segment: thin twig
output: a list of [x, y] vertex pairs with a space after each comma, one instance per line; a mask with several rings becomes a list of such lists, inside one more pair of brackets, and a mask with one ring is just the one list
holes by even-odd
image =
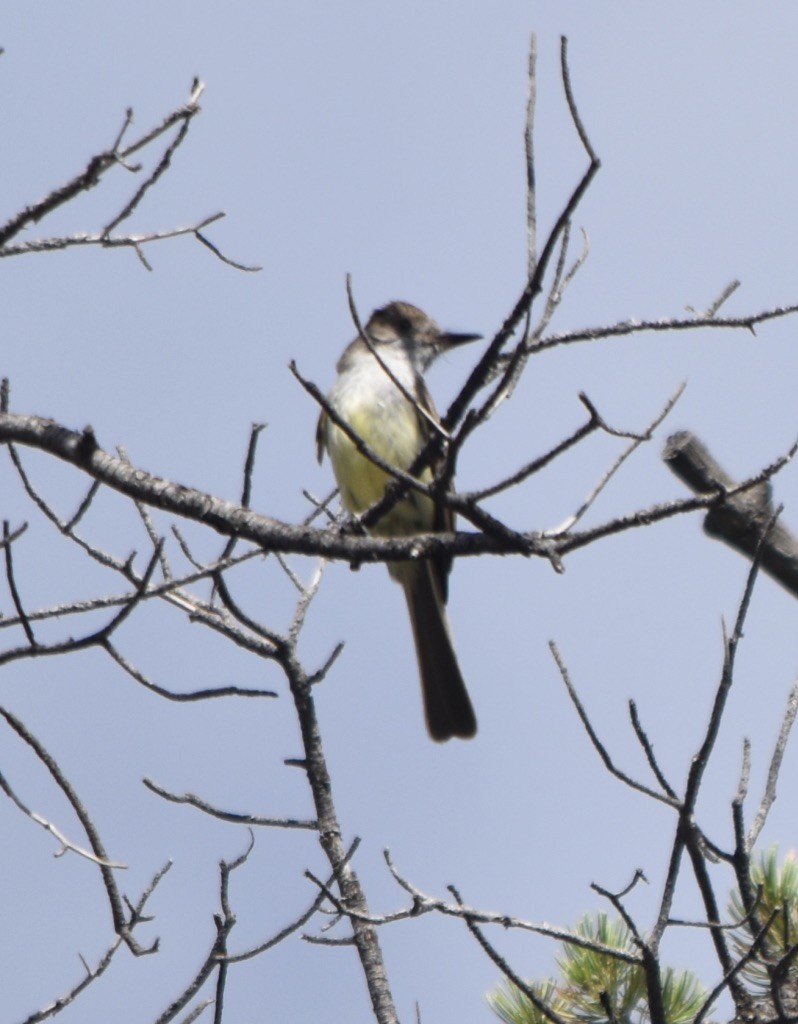
[[671, 787], [660, 768], [654, 753], [652, 745], [639, 719], [635, 700], [629, 700], [629, 707], [630, 717], [635, 734], [642, 747], [649, 765], [657, 781], [664, 791], [674, 802], [679, 801], [675, 790]]
[[[493, 945], [488, 941], [474, 919], [464, 914], [464, 919], [467, 927], [485, 953], [500, 970], [504, 975], [529, 1001], [541, 1015], [554, 1024], [566, 1024], [565, 1019], [537, 995], [533, 987], [526, 983], [510, 966], [506, 959], [500, 955]], [[454, 886], [448, 887], [459, 905], [463, 905], [459, 892]]]
[[537, 51], [537, 36], [533, 32], [530, 38], [527, 74], [528, 86], [524, 140], [525, 146], [525, 162], [527, 178], [526, 198], [527, 202], [527, 276], [532, 277], [536, 269], [537, 229], [536, 200], [536, 184], [534, 150], [534, 128], [537, 91], [536, 71]]
[[702, 314], [686, 318], [681, 317], [663, 318], [656, 320], [632, 320], [620, 321], [614, 324], [586, 328], [554, 334], [540, 340], [536, 347], [540, 349], [552, 348], [559, 345], [621, 337], [639, 333], [679, 332], [678, 331], [708, 328], [722, 330], [745, 329], [754, 334], [757, 325], [798, 313], [798, 305], [779, 306], [753, 314], [749, 314], [736, 317], [716, 317], [708, 318]]
[[[81, 980], [67, 992], [50, 1001], [44, 1008], [29, 1015], [19, 1024], [38, 1024], [54, 1016], [71, 1004], [95, 981], [101, 977], [112, 962], [114, 956], [122, 944], [122, 940], [118, 935], [93, 967], [88, 965], [82, 956], [81, 959], [85, 973]], [[144, 921], [143, 912], [146, 903], [159, 883], [171, 866], [171, 862], [167, 862], [155, 875], [131, 911], [131, 928], [140, 922]]]
[[668, 793], [661, 793], [636, 780], [620, 769], [616, 767], [606, 748], [597, 735], [577, 693], [571, 681], [568, 670], [556, 644], [550, 640], [549, 647], [569, 696], [594, 748], [609, 772], [631, 788], [669, 806], [678, 807], [678, 801]]
[[151, 680], [126, 658], [122, 654], [110, 640], [105, 639], [100, 643], [103, 648], [120, 667], [138, 683], [159, 696], [177, 703], [189, 703], [226, 697], [263, 698], [277, 698], [279, 693], [271, 690], [246, 688], [232, 685], [219, 687], [212, 687], [182, 692], [169, 690], [155, 683]]
[[52, 756], [17, 717], [0, 706], [0, 714], [23, 741], [33, 750], [37, 757], [46, 768], [71, 805], [87, 836], [103, 880], [116, 932], [136, 956], [152, 953], [158, 949], [158, 940], [147, 947], [142, 947], [134, 938], [132, 932], [133, 922], [126, 918], [121, 897], [110, 864], [114, 863], [108, 856], [97, 829], [76, 792]]
[[482, 501], [506, 490], [511, 489], [544, 468], [565, 452], [579, 443], [586, 437], [600, 428], [601, 422], [591, 407], [590, 418], [584, 424], [576, 429], [573, 433], [543, 455], [529, 462], [511, 475], [490, 486], [471, 492], [462, 492], [460, 496], [463, 500], [473, 502]]
[[7, 581], [12, 600], [19, 620], [22, 626], [31, 649], [37, 648], [38, 644], [30, 622], [21, 600], [15, 579], [13, 564], [12, 545], [12, 539], [9, 522], [4, 519], [2, 537]]
[[757, 813], [748, 833], [747, 846], [749, 850], [753, 849], [763, 828], [770, 809], [776, 798], [776, 786], [787, 742], [798, 711], [798, 679], [792, 687], [789, 695], [778, 738], [775, 745], [771, 759], [764, 793]]
[[[623, 450], [606, 471], [593, 489], [577, 510], [564, 523], [553, 531], [547, 531], [547, 536], [555, 535], [570, 531], [580, 520], [592, 506], [600, 494], [625, 462], [642, 444], [651, 440], [655, 431], [669, 414], [685, 390], [686, 382], [683, 382], [667, 400], [664, 407], [651, 422], [642, 434], [635, 436], [627, 448]], [[624, 436], [606, 426], [602, 420], [601, 425], [606, 432], [618, 436]]]
[[[764, 924], [758, 931], [746, 953], [736, 961], [719, 982], [708, 994], [692, 1024], [701, 1024], [716, 1000], [725, 989], [731, 987], [737, 977], [741, 973], [745, 966], [755, 958], [779, 912], [775, 909]], [[718, 924], [713, 927], [720, 927]]]
[[172, 803], [189, 805], [211, 816], [227, 822], [249, 826], [286, 828], [284, 829], [300, 829], [316, 831], [319, 827], [314, 819], [280, 818], [228, 811], [215, 807], [201, 798], [191, 793], [177, 794], [167, 790], [148, 778], [143, 778], [143, 783], [149, 790], [164, 799]]
[[13, 790], [4, 775], [0, 771], [0, 787], [23, 814], [50, 834], [56, 838], [62, 847], [54, 855], [60, 858], [65, 852], [70, 851], [96, 864], [105, 866], [112, 869], [125, 869], [129, 866], [123, 862], [103, 861], [91, 851], [74, 843], [67, 838], [62, 830], [41, 815], [31, 810], [19, 797]]

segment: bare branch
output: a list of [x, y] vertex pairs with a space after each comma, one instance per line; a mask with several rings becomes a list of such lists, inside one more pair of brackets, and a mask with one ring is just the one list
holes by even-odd
[[[701, 1024], [715, 1002], [724, 990], [731, 987], [746, 965], [756, 957], [779, 911], [773, 911], [766, 922], [758, 931], [746, 953], [735, 963], [716, 986], [711, 990], [694, 1020], [693, 1024]], [[722, 927], [717, 924], [713, 927]], [[734, 928], [739, 924], [735, 923]]]
[[[569, 533], [553, 542], [539, 534], [514, 532], [454, 495], [442, 495], [442, 500], [460, 513], [479, 522], [485, 533], [429, 533], [406, 538], [396, 537], [351, 536], [338, 530], [313, 530], [257, 514], [207, 494], [146, 473], [103, 451], [90, 429], [78, 434], [41, 417], [0, 413], [0, 443], [15, 442], [44, 450], [71, 464], [118, 491], [144, 503], [199, 522], [226, 536], [236, 535], [269, 550], [345, 559], [351, 562], [392, 561], [430, 557], [441, 551], [461, 556], [515, 552], [547, 558], [566, 554], [606, 536], [700, 509], [707, 509], [766, 480], [789, 462], [795, 449], [725, 495], [715, 494], [667, 503], [614, 519], [587, 531]], [[411, 476], [408, 481], [420, 494], [433, 492]]]
[[642, 747], [649, 765], [657, 781], [666, 795], [677, 803], [678, 799], [675, 790], [671, 787], [660, 768], [654, 753], [652, 745], [640, 722], [635, 701], [630, 699], [629, 704], [630, 717], [636, 736]]
[[[19, 1024], [38, 1024], [54, 1016], [71, 1004], [95, 981], [101, 977], [110, 964], [115, 954], [122, 944], [122, 938], [117, 936], [93, 968], [81, 957], [85, 973], [82, 979], [68, 991], [40, 1010], [29, 1015]], [[133, 908], [131, 916], [131, 927], [143, 920], [143, 911], [147, 901], [172, 864], [168, 861], [165, 866], [158, 871]]]
[[527, 236], [528, 276], [531, 277], [535, 271], [537, 258], [536, 254], [537, 242], [536, 187], [534, 149], [534, 126], [537, 91], [536, 71], [537, 51], [537, 38], [533, 32], [530, 39], [527, 74], [528, 86], [525, 131], [524, 135], [527, 179]]
[[[557, 546], [560, 555], [593, 542], [602, 537], [659, 521], [702, 508], [711, 509], [728, 504], [729, 499], [753, 489], [771, 478], [790, 462], [798, 449], [798, 445], [793, 445], [787, 453], [753, 476], [727, 491], [719, 491], [683, 501], [673, 501], [656, 505], [628, 516], [623, 516], [590, 530], [567, 534]], [[770, 551], [766, 547], [763, 557]]]
[[186, 703], [232, 696], [239, 697], [275, 698], [279, 695], [275, 691], [260, 689], [251, 689], [235, 686], [214, 687], [182, 692], [171, 691], [153, 682], [123, 656], [119, 650], [107, 639], [102, 639], [100, 644], [118, 665], [137, 682], [149, 690], [166, 699], [179, 703]]
[[[210, 949], [195, 975], [183, 991], [156, 1020], [155, 1024], [168, 1024], [184, 1009], [199, 992], [214, 970], [219, 969], [215, 998], [217, 1011], [223, 1002], [227, 965], [227, 939], [237, 920], [230, 909], [227, 893], [229, 874], [246, 861], [249, 850], [231, 863], [220, 861], [220, 903], [222, 912], [214, 915], [216, 934]], [[206, 1001], [200, 1008], [210, 1005], [210, 1001]]]
[[631, 788], [669, 806], [678, 808], [679, 803], [672, 794], [666, 790], [664, 794], [652, 789], [636, 780], [615, 766], [608, 752], [596, 733], [570, 679], [567, 667], [555, 643], [550, 641], [549, 646], [569, 696], [595, 749], [608, 771], [614, 776]]
[[[740, 286], [740, 281], [735, 279], [730, 282], [722, 291], [719, 295], [710, 305], [703, 315], [707, 318], [713, 318], [721, 307]], [[688, 311], [695, 312], [689, 308], [688, 306]]]
[[102, 236], [109, 237], [112, 231], [132, 215], [144, 197], [147, 191], [156, 184], [159, 179], [170, 167], [172, 157], [184, 140], [189, 130], [191, 119], [187, 117], [182, 120], [175, 136], [164, 151], [158, 163], [150, 174], [142, 183], [131, 198], [119, 213], [107, 223], [102, 232]]
[[170, 792], [148, 778], [143, 778], [143, 783], [149, 790], [166, 800], [173, 803], [190, 805], [211, 816], [227, 822], [251, 826], [273, 827], [289, 829], [302, 829], [316, 831], [319, 823], [312, 819], [281, 818], [267, 817], [224, 810], [213, 806], [201, 798], [191, 793], [177, 794]]
[[[510, 476], [505, 478], [497, 483], [473, 492], [463, 492], [459, 495], [464, 501], [475, 502], [480, 501], [512, 488], [543, 469], [561, 455], [580, 442], [586, 437], [600, 428], [602, 422], [591, 403], [588, 407], [590, 417], [585, 424], [578, 428], [568, 437], [559, 443], [547, 453], [531, 461]], [[580, 396], [584, 405], [586, 396]]]
[[[111, 234], [115, 229], [135, 212], [148, 192], [170, 168], [172, 157], [185, 139], [191, 123], [200, 110], [198, 102], [205, 85], [196, 79], [192, 84], [188, 102], [165, 117], [161, 124], [123, 148], [123, 139], [132, 123], [134, 113], [128, 108], [122, 127], [110, 148], [92, 157], [83, 171], [36, 203], [26, 207], [0, 227], [0, 258], [63, 250], [79, 246], [95, 246], [132, 249], [146, 269], [152, 269], [143, 252], [142, 245], [190, 234], [223, 262], [240, 270], [255, 271], [261, 268], [238, 263], [226, 256], [202, 234], [202, 230], [225, 215], [216, 213], [186, 227], [135, 234]], [[42, 220], [57, 209], [98, 185], [111, 168], [119, 166], [133, 173], [140, 173], [142, 164], [130, 164], [130, 157], [153, 143], [173, 128], [178, 128], [153, 169], [121, 209], [100, 232], [37, 239], [11, 244], [13, 239], [25, 228]]]
[[549, 349], [559, 345], [621, 337], [639, 333], [654, 333], [711, 328], [722, 330], [746, 329], [755, 334], [754, 329], [757, 325], [798, 313], [797, 305], [779, 306], [756, 313], [735, 317], [708, 317], [702, 314], [686, 318], [663, 318], [656, 320], [628, 320], [609, 325], [587, 328], [550, 335], [543, 339], [535, 346], [539, 349]]
[[10, 532], [7, 537], [0, 537], [0, 550], [5, 548], [13, 543], [26, 532], [28, 525], [27, 523], [23, 523], [20, 527]]
[[778, 738], [775, 745], [770, 764], [764, 793], [755, 818], [749, 830], [746, 843], [748, 850], [753, 849], [763, 828], [770, 809], [776, 798], [776, 786], [787, 742], [798, 711], [798, 679], [792, 687], [789, 695]]
[[[372, 915], [364, 919], [377, 926], [434, 912], [460, 919], [469, 918], [480, 924], [494, 924], [506, 929], [516, 929], [552, 938], [558, 941], [605, 954], [626, 963], [639, 964], [641, 959], [634, 953], [595, 941], [574, 931], [529, 921], [503, 913], [483, 910], [460, 902], [454, 904], [425, 893], [398, 872], [389, 851], [385, 850], [384, 855], [388, 867], [397, 884], [411, 896], [413, 905], [408, 909], [380, 916]], [[335, 896], [330, 899], [336, 905]]]
[[132, 934], [134, 922], [126, 918], [121, 897], [110, 865], [114, 863], [108, 856], [94, 823], [71, 785], [55, 760], [19, 719], [6, 709], [0, 707], [0, 715], [25, 743], [33, 750], [37, 757], [46, 768], [71, 805], [87, 836], [103, 879], [116, 933], [137, 956], [155, 952], [158, 947], [158, 939], [148, 947], [141, 947]]
[[65, 532], [71, 534], [79, 523], [90, 507], [101, 486], [98, 480], [93, 480], [91, 483], [86, 495], [71, 518], [65, 523]]
[[[743, 634], [743, 627], [760, 567], [764, 544], [761, 545], [754, 558], [739, 607], [733, 631], [726, 641], [723, 670], [716, 694], [705, 737], [692, 762], [685, 793], [684, 812], [691, 815], [694, 809], [700, 785], [715, 743], [726, 702], [733, 682], [736, 651]], [[777, 511], [763, 535], [767, 537], [776, 522]]]
[[[510, 966], [506, 959], [500, 955], [493, 945], [489, 942], [473, 918], [465, 915], [464, 920], [469, 930], [483, 950], [504, 975], [518, 990], [522, 992], [534, 1007], [548, 1020], [555, 1024], [566, 1024], [565, 1019], [536, 994], [534, 989], [523, 980]], [[463, 907], [463, 902], [458, 891], [454, 886], [450, 886], [450, 891], [459, 905]]]
[[202, 229], [223, 217], [224, 213], [218, 212], [203, 218], [193, 224], [163, 230], [119, 235], [106, 235], [102, 232], [83, 232], [70, 235], [36, 239], [0, 248], [0, 258], [59, 251], [80, 247], [129, 248], [134, 250], [148, 270], [153, 269], [144, 257], [141, 247], [150, 244], [191, 234], [225, 263], [237, 269], [250, 272], [258, 272], [260, 267], [240, 264], [225, 256], [201, 234]]
[[[713, 886], [707, 870], [700, 834], [694, 822], [694, 813], [700, 787], [713, 749], [734, 677], [735, 657], [759, 568], [764, 544], [760, 544], [751, 567], [731, 635], [724, 638], [724, 664], [704, 738], [692, 761], [679, 814], [679, 824], [674, 840], [657, 922], [651, 936], [651, 947], [656, 952], [670, 916], [683, 852], [687, 852], [704, 906], [715, 951], [737, 1006], [745, 1006], [749, 997], [734, 971], [734, 965], [723, 930], [711, 924], [721, 919]], [[745, 856], [745, 851], [738, 850], [734, 859], [739, 881], [741, 873], [741, 856]], [[746, 910], [751, 910], [752, 901], [744, 892], [744, 882], [739, 882]]]
[[326, 898], [323, 893], [319, 893], [311, 905], [294, 920], [277, 932], [274, 936], [257, 946], [245, 951], [235, 954], [228, 954], [226, 959], [228, 964], [235, 964], [255, 957], [278, 945], [305, 925], [318, 911]]
[[[250, 549], [246, 553], [204, 566], [199, 566], [197, 570], [177, 579], [157, 584], [151, 584], [146, 593], [142, 595], [142, 600], [160, 598], [174, 604], [177, 608], [195, 613], [200, 607], [210, 614], [213, 610], [189, 597], [185, 590], [186, 587], [255, 558], [262, 558], [262, 553], [257, 549]], [[31, 622], [42, 621], [73, 615], [86, 614], [93, 611], [125, 605], [131, 598], [131, 593], [103, 596], [91, 599], [56, 605], [26, 613]], [[140, 583], [140, 578], [129, 567], [129, 563], [119, 563], [115, 568], [135, 584]], [[20, 619], [13, 617], [0, 618], [0, 629], [21, 625]], [[90, 553], [93, 549], [74, 535], [69, 538], [79, 544]]]
[[[194, 236], [199, 242], [210, 250], [220, 261], [233, 268], [245, 272], [258, 272], [263, 269], [260, 265], [246, 264], [236, 261], [222, 253], [220, 249], [214, 244], [199, 230], [204, 225], [200, 225], [193, 230]], [[206, 224], [215, 219], [225, 214], [218, 214], [213, 218], [209, 218], [206, 222]]]
[[[460, 422], [466, 410], [493, 370], [494, 365], [506, 343], [524, 318], [534, 299], [541, 291], [544, 277], [560, 236], [572, 219], [575, 211], [600, 167], [600, 163], [589, 143], [578, 115], [571, 91], [567, 60], [567, 42], [563, 36], [561, 48], [561, 66], [563, 83], [573, 122], [590, 160], [589, 165], [564, 207], [547, 239], [535, 268], [512, 311], [485, 351], [443, 419], [444, 427], [451, 432], [456, 424]], [[463, 424], [455, 443], [461, 444], [473, 427]], [[510, 363], [520, 360], [523, 353], [520, 345], [509, 358]]]
[[[672, 435], [668, 440], [662, 457], [667, 466], [697, 494], [722, 493], [725, 500], [712, 507], [703, 523], [706, 534], [723, 541], [750, 559], [761, 547], [762, 568], [794, 595], [798, 596], [798, 541], [781, 522], [769, 526], [774, 514], [771, 491], [764, 478], [759, 486], [751, 486], [740, 492], [734, 480], [723, 470], [700, 440], [686, 430]], [[797, 449], [794, 445], [787, 457], [791, 458]]]
[[27, 226], [37, 223], [61, 206], [75, 198], [79, 194], [96, 186], [105, 172], [116, 164], [125, 165], [132, 154], [148, 145], [175, 125], [189, 121], [200, 112], [198, 101], [201, 91], [194, 84], [187, 104], [176, 109], [166, 116], [160, 125], [144, 135], [124, 149], [118, 149], [122, 137], [132, 118], [131, 111], [127, 112], [123, 128], [111, 148], [91, 158], [85, 170], [60, 187], [55, 189], [42, 200], [24, 209], [0, 228], [0, 254], [6, 251], [8, 242]]
[[28, 617], [23, 607], [16, 583], [13, 569], [12, 538], [8, 521], [4, 520], [2, 541], [5, 560], [6, 576], [13, 603], [29, 644], [31, 648], [36, 648], [38, 645]]
[[[648, 426], [642, 434], [634, 437], [629, 446], [622, 452], [605, 472], [602, 477], [582, 504], [563, 526], [559, 527], [554, 531], [547, 531], [547, 535], [557, 535], [572, 529], [575, 524], [584, 516], [613, 477], [623, 464], [642, 444], [651, 440], [655, 431], [672, 410], [684, 391], [687, 383], [682, 383], [668, 399], [664, 407]], [[619, 434], [607, 427], [603, 420], [600, 420], [600, 426], [610, 434]], [[586, 402], [586, 395], [579, 396]]]
[[113, 869], [125, 869], [129, 866], [121, 862], [103, 861], [91, 851], [79, 846], [67, 838], [62, 830], [41, 815], [31, 810], [18, 796], [13, 790], [4, 775], [0, 771], [0, 787], [21, 812], [58, 840], [62, 847], [54, 855], [58, 857], [69, 851], [73, 852], [93, 863]]

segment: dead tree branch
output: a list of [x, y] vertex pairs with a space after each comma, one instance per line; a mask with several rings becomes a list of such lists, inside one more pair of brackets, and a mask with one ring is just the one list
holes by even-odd
[[798, 540], [779, 520], [772, 529], [768, 528], [774, 515], [771, 486], [768, 480], [739, 492], [736, 482], [717, 462], [703, 443], [689, 432], [681, 431], [669, 437], [662, 456], [666, 464], [694, 493], [704, 496], [712, 493], [722, 498], [709, 509], [704, 521], [704, 530], [711, 537], [721, 540], [751, 560], [762, 545], [761, 556], [763, 569], [794, 595], [798, 597]]
[[[113, 232], [136, 211], [148, 192], [170, 168], [173, 156], [184, 141], [194, 118], [201, 112], [199, 101], [205, 85], [197, 79], [192, 84], [187, 102], [166, 115], [159, 125], [125, 145], [124, 140], [133, 122], [133, 110], [128, 108], [122, 127], [111, 146], [92, 157], [82, 171], [38, 201], [25, 207], [0, 226], [0, 258], [55, 251], [84, 246], [99, 246], [105, 248], [131, 248], [147, 270], [153, 269], [142, 252], [145, 245], [190, 234], [225, 263], [242, 271], [258, 271], [259, 267], [242, 264], [227, 257], [204, 236], [203, 230], [224, 216], [221, 211], [207, 216], [189, 226], [157, 231], [122, 234]], [[169, 134], [174, 128], [175, 133], [165, 146], [155, 166], [120, 209], [100, 231], [29, 240], [12, 244], [13, 240], [25, 229], [40, 222], [55, 211], [100, 184], [103, 178], [112, 168], [120, 167], [136, 175], [142, 171], [142, 165], [131, 163], [131, 158]]]

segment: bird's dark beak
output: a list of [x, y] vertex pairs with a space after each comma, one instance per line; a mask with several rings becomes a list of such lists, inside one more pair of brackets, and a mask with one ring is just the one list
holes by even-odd
[[483, 336], [476, 334], [466, 333], [444, 332], [441, 337], [441, 340], [444, 348], [449, 348], [457, 346], [477, 340], [480, 340]]

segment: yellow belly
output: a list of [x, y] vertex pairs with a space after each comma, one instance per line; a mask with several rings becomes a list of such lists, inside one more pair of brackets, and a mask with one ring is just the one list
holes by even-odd
[[[386, 462], [403, 470], [408, 470], [422, 448], [424, 441], [416, 411], [406, 403], [392, 405], [389, 416], [386, 410], [373, 407], [346, 410], [343, 414], [355, 432]], [[353, 513], [362, 513], [381, 498], [391, 477], [360, 453], [347, 435], [328, 420], [327, 427], [327, 447], [344, 506]], [[434, 518], [434, 506], [430, 498], [410, 491], [394, 508], [373, 527], [373, 533], [390, 536], [414, 534], [432, 529]], [[419, 478], [428, 482], [433, 476], [427, 468]]]

